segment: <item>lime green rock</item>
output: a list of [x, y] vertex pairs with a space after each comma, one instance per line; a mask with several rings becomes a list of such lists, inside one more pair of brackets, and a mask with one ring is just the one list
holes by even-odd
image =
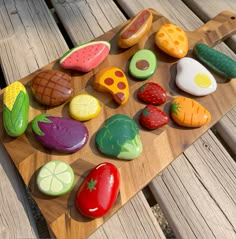
[[133, 56], [130, 62], [129, 67], [129, 73], [134, 77], [141, 80], [144, 80], [148, 78], [154, 74], [156, 70], [157, 66], [157, 60], [156, 56], [151, 50], [143, 49], [138, 51], [133, 55]]

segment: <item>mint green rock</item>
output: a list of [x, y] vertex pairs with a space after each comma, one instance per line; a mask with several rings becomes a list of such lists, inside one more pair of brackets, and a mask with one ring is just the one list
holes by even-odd
[[129, 69], [129, 73], [134, 77], [141, 80], [144, 80], [148, 78], [154, 74], [156, 70], [157, 66], [157, 60], [156, 56], [151, 50], [143, 49], [138, 51], [133, 55], [133, 56], [130, 62]]
[[228, 79], [235, 78], [236, 76], [236, 61], [231, 58], [228, 56], [210, 47], [202, 43], [199, 43], [195, 45], [194, 49], [194, 53], [200, 61], [210, 68], [212, 70], [223, 77]]

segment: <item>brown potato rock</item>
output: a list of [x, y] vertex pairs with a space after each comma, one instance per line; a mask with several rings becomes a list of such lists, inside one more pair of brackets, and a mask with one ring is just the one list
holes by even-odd
[[56, 106], [61, 104], [67, 101], [72, 95], [73, 90], [72, 81], [71, 77], [67, 74], [63, 72], [56, 70], [45, 70], [36, 75], [32, 80], [32, 84], [31, 87], [33, 94], [37, 101], [41, 103], [42, 104], [49, 106]]

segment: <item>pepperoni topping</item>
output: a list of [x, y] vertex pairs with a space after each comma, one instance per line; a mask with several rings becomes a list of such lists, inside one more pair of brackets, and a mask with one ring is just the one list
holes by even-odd
[[121, 103], [125, 98], [125, 94], [121, 92], [119, 92], [115, 94], [115, 96]]
[[150, 66], [148, 61], [146, 60], [140, 60], [136, 62], [136, 65], [137, 69], [141, 70], [145, 70], [149, 68], [149, 66]]
[[123, 72], [119, 71], [115, 71], [115, 76], [119, 77], [123, 77], [124, 76]]
[[112, 85], [114, 82], [115, 81], [111, 78], [106, 78], [104, 81], [105, 84], [108, 85]]
[[136, 18], [128, 29], [122, 33], [121, 38], [123, 39], [127, 39], [129, 38], [139, 30], [139, 29], [149, 17], [150, 16], [150, 12], [146, 10], [144, 10], [144, 11], [140, 13], [140, 15]]
[[126, 88], [126, 84], [123, 82], [119, 82], [117, 85], [118, 88], [122, 90]]

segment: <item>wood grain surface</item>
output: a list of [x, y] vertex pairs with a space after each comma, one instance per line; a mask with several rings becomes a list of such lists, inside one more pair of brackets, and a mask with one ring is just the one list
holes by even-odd
[[[169, 114], [169, 106], [172, 98], [183, 93], [176, 88], [174, 82], [176, 60], [168, 57], [154, 46], [153, 35], [161, 25], [169, 20], [155, 12], [153, 24], [149, 35], [142, 40], [139, 44], [127, 50], [120, 50], [117, 46], [117, 33], [121, 30], [122, 25], [99, 38], [111, 42], [112, 48], [109, 56], [98, 68], [86, 74], [82, 74], [72, 71], [67, 72], [72, 75], [75, 90], [74, 94], [85, 92], [95, 95], [102, 102], [102, 112], [97, 118], [85, 123], [90, 133], [90, 142], [79, 152], [68, 155], [61, 154], [45, 150], [34, 139], [29, 126], [25, 134], [15, 139], [8, 137], [5, 132], [1, 130], [1, 138], [4, 144], [25, 182], [29, 187], [34, 198], [54, 233], [57, 238], [84, 238], [100, 225], [149, 182], [210, 127], [218, 121], [220, 117], [235, 105], [233, 98], [236, 90], [235, 80], [227, 81], [217, 76], [218, 87], [216, 92], [206, 97], [197, 98], [212, 114], [212, 122], [203, 127], [192, 130], [190, 134], [188, 129], [176, 126], [172, 121], [166, 126], [160, 129], [152, 131], [147, 131], [140, 127], [140, 133], [144, 148], [142, 155], [138, 158], [128, 162], [107, 158], [100, 154], [95, 145], [95, 135], [97, 131], [108, 117], [117, 113], [123, 113], [131, 116], [137, 122], [139, 111], [145, 106], [137, 100], [135, 93], [137, 89], [144, 82], [138, 82], [129, 77], [131, 96], [127, 104], [121, 107], [117, 106], [109, 96], [95, 91], [90, 84], [95, 73], [106, 65], [115, 65], [121, 68], [127, 73], [127, 64], [130, 58], [138, 49], [147, 48], [152, 50], [157, 54], [159, 61], [159, 66], [156, 74], [146, 81], [156, 81], [167, 90], [169, 101], [161, 108]], [[75, 193], [82, 179], [92, 167], [106, 160], [113, 163], [119, 168], [121, 175], [121, 182], [120, 195], [113, 209], [103, 218], [95, 220], [88, 220], [80, 215], [75, 209], [74, 200]], [[54, 159], [60, 159], [70, 163], [76, 174], [75, 186], [72, 192], [64, 196], [53, 198], [47, 197], [39, 193], [35, 183], [35, 179], [38, 169], [46, 162]], [[212, 46], [220, 42], [220, 40], [230, 36], [236, 29], [236, 22], [231, 17], [236, 15], [229, 12], [224, 12], [193, 32], [187, 32], [190, 48], [188, 56], [192, 56], [191, 50], [196, 42], [204, 42]], [[40, 71], [47, 69], [59, 69], [58, 61], [56, 61], [22, 79], [30, 95], [31, 103], [30, 120], [39, 113], [45, 112], [58, 116], [68, 116], [68, 104], [50, 109], [45, 108], [34, 101], [30, 91], [30, 81]], [[224, 96], [224, 101], [219, 100]]]

